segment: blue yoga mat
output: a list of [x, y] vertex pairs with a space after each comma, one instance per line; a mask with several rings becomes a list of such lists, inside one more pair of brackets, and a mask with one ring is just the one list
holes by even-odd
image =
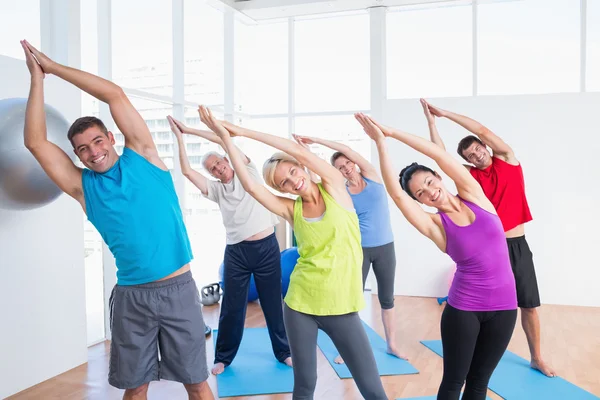
[[[233, 362], [221, 374], [217, 375], [218, 394], [221, 398], [226, 397], [281, 393], [291, 393], [293, 389], [293, 369], [278, 361], [274, 356], [267, 328], [245, 328], [239, 350]], [[219, 330], [213, 330], [213, 343], [215, 347]]]
[[[380, 376], [389, 375], [415, 374], [419, 372], [408, 362], [391, 355], [386, 352], [387, 348], [386, 342], [371, 328], [363, 321], [363, 324], [372, 347], [379, 373]], [[323, 331], [319, 330], [317, 342], [319, 347], [337, 374], [341, 378], [353, 378], [346, 364], [338, 364], [334, 363], [334, 359], [339, 354], [331, 339]]]
[[[531, 368], [528, 361], [507, 350], [493, 373], [489, 383], [489, 389], [507, 400], [530, 400], [534, 399], [555, 400], [596, 400], [600, 398], [586, 391], [559, 377], [550, 378]], [[437, 354], [443, 357], [442, 344], [438, 339], [434, 341], [421, 341], [421, 343]]]

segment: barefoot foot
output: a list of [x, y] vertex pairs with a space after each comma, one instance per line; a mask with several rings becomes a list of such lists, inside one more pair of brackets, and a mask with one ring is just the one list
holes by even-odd
[[389, 346], [388, 345], [387, 352], [387, 353], [404, 360], [408, 360], [408, 357], [405, 356], [400, 353], [399, 352], [395, 347]]
[[531, 360], [530, 366], [534, 369], [538, 370], [548, 377], [555, 377], [557, 376], [555, 372], [552, 368], [552, 367], [547, 364], [542, 360], [537, 361], [533, 360]]
[[344, 361], [340, 355], [339, 355], [334, 359], [334, 363], [339, 364], [344, 364]]
[[221, 374], [224, 370], [225, 367], [224, 364], [219, 362], [219, 363], [214, 364], [212, 370], [211, 368], [211, 372], [214, 376], [215, 375]]
[[282, 362], [289, 367], [293, 367], [292, 358], [290, 357], [288, 357]]

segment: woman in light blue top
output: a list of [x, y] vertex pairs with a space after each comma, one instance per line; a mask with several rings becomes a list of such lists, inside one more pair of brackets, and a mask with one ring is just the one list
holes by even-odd
[[[363, 275], [363, 289], [372, 264], [377, 283], [379, 300], [382, 310], [382, 319], [389, 353], [400, 358], [407, 359], [397, 350], [395, 335], [394, 286], [396, 263], [394, 241], [390, 220], [387, 195], [381, 179], [375, 167], [361, 155], [344, 144], [313, 137], [293, 135], [297, 142], [308, 147], [309, 144], [320, 144], [336, 151], [331, 158], [331, 164], [340, 171], [347, 181], [346, 186], [358, 216], [363, 254], [362, 271]], [[342, 363], [342, 359], [338, 357], [335, 362]]]

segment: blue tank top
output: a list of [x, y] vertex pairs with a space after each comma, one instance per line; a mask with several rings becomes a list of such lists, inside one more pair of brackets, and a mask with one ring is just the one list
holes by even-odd
[[361, 235], [361, 243], [362, 247], [375, 247], [384, 245], [390, 243], [394, 240], [391, 226], [386, 189], [383, 185], [363, 177], [366, 183], [365, 187], [359, 194], [353, 194], [348, 191], [352, 199], [359, 220], [359, 224]]
[[170, 172], [160, 169], [129, 148], [124, 148], [123, 154], [111, 169], [103, 173], [97, 173], [88, 169], [83, 170], [82, 181], [87, 215], [90, 222], [95, 226], [116, 259], [118, 285], [133, 285], [151, 282], [164, 278], [191, 261], [192, 252], [178, 199]]

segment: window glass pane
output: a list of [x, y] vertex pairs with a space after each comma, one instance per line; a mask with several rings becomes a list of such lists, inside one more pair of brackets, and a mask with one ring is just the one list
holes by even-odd
[[[223, 259], [226, 242], [226, 235], [218, 205], [204, 197], [196, 186], [185, 178], [184, 182], [185, 204], [184, 214], [187, 229], [194, 255], [191, 265], [193, 274], [199, 282], [215, 282], [219, 280], [218, 271]], [[210, 151], [214, 151], [223, 154], [221, 147], [205, 139], [191, 135], [184, 135], [188, 158], [192, 168], [209, 179], [214, 180], [201, 164], [202, 155]], [[206, 126], [200, 122], [197, 109], [187, 108], [185, 112], [185, 124], [193, 129], [209, 130]], [[222, 119], [223, 115], [212, 110], [216, 118]]]
[[283, 22], [248, 25], [236, 20], [235, 29], [235, 86], [235, 111], [251, 114], [267, 114], [286, 113], [288, 109], [288, 22]]
[[586, 53], [587, 60], [586, 75], [587, 79], [586, 88], [587, 91], [600, 91], [600, 0], [587, 0], [587, 55]]
[[104, 307], [104, 285], [102, 247], [103, 240], [94, 226], [84, 217], [84, 239], [85, 281], [86, 303], [87, 333], [87, 343], [89, 346], [105, 339], [105, 333], [104, 324], [105, 320]]
[[20, 44], [20, 40], [26, 39], [34, 46], [41, 50], [40, 33], [40, 0], [20, 0], [18, 1], [4, 1], [0, 2], [0, 14], [2, 21], [0, 24], [0, 55], [21, 59], [25, 60], [24, 51]]
[[[332, 116], [299, 117], [295, 119], [295, 127], [296, 133], [300, 135], [320, 137], [329, 140], [341, 142], [347, 145], [370, 161], [371, 157], [371, 140], [364, 132], [361, 126], [355, 119], [353, 115], [338, 115]], [[330, 158], [334, 151], [326, 147], [318, 145], [311, 145], [311, 150], [322, 158], [329, 162]]]
[[112, 1], [112, 46], [113, 80], [118, 84], [124, 87], [137, 89], [160, 95], [172, 96], [173, 71], [172, 66], [173, 53], [172, 44], [172, 6], [170, 1], [158, 0], [129, 0], [125, 1]]
[[192, 0], [185, 0], [184, 7], [184, 45], [185, 67], [185, 94], [186, 100], [208, 105], [224, 104], [224, 87], [224, 13], [208, 5], [204, 1]]
[[580, 67], [580, 2], [571, 0], [523, 0], [503, 2], [487, 3], [478, 6], [478, 91], [481, 95], [565, 92], [579, 91]]
[[[98, 49], [97, 14], [97, 0], [88, 0], [80, 2], [80, 14], [81, 18], [80, 22], [81, 54], [81, 69], [94, 75], [98, 75]], [[95, 98], [84, 91], [80, 91], [82, 103], [82, 115], [99, 117], [99, 101]]]
[[370, 108], [370, 26], [369, 16], [365, 11], [359, 14], [336, 16], [326, 16], [316, 19], [299, 20], [295, 22], [295, 104], [297, 112], [355, 110], [366, 110]]
[[462, 3], [439, 6], [404, 7], [390, 10], [387, 15], [386, 27], [387, 31], [386, 43], [387, 49], [387, 98], [409, 98], [455, 96], [468, 96], [472, 95], [473, 73], [472, 6]]

